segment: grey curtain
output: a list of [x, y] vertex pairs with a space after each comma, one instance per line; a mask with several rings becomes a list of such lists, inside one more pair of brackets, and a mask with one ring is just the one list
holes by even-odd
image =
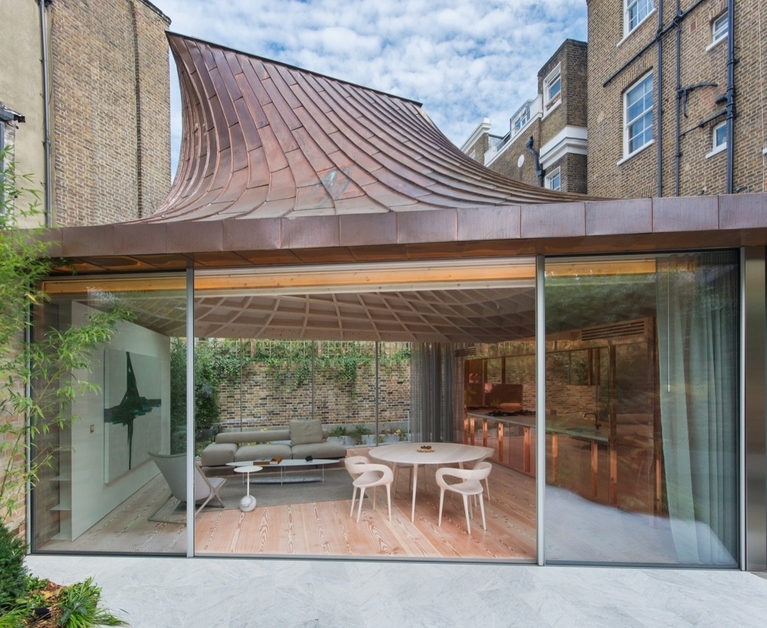
[[413, 343], [411, 347], [411, 430], [415, 441], [430, 442], [452, 442], [454, 426], [456, 368], [455, 345], [438, 343]]
[[738, 545], [738, 501], [737, 472], [738, 416], [738, 290], [739, 280], [737, 256], [733, 251], [659, 257], [657, 265], [657, 307], [661, 422], [664, 477], [672, 539], [680, 563], [735, 565]]

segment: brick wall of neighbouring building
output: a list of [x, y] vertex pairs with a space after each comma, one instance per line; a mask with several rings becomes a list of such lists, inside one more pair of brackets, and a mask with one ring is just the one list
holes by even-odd
[[480, 135], [471, 145], [466, 148], [466, 154], [480, 163], [484, 165], [484, 158], [485, 154], [489, 148], [490, 142], [490, 135], [486, 132]]
[[164, 198], [170, 185], [169, 59], [165, 33], [170, 21], [149, 3], [142, 0], [104, 0], [88, 3], [77, 0], [59, 0], [50, 6], [51, 23], [50, 40], [53, 122], [52, 144], [54, 163], [54, 216], [59, 226], [113, 223], [151, 215]]
[[[677, 31], [672, 27], [662, 38], [663, 68], [658, 67], [658, 45], [652, 42], [658, 28], [658, 16], [655, 12], [624, 39], [622, 5], [611, 0], [589, 0], [588, 92], [589, 98], [589, 161], [588, 190], [590, 194], [623, 197], [672, 196], [678, 193], [684, 196], [721, 194], [726, 192], [726, 151], [712, 154], [712, 132], [715, 125], [725, 120], [725, 103], [720, 100], [727, 90], [727, 37], [712, 47], [712, 21], [728, 9], [726, 0], [708, 0], [696, 5], [695, 0], [682, 0], [680, 6], [685, 16], [679, 23], [680, 62], [676, 57]], [[733, 191], [763, 191], [765, 178], [765, 113], [767, 109], [765, 94], [765, 69], [759, 63], [765, 52], [765, 10], [759, 7], [761, 0], [745, 0], [735, 4], [734, 32], [737, 62], [735, 69], [734, 175]], [[623, 98], [627, 90], [649, 72], [653, 72], [655, 143], [624, 161], [623, 136]], [[677, 10], [672, 2], [664, 7], [663, 26], [671, 24]], [[679, 101], [680, 112], [677, 117], [678, 87], [688, 88], [686, 107]], [[662, 190], [658, 190], [657, 163], [659, 146], [662, 154]], [[657, 98], [659, 79], [662, 83], [660, 107]], [[677, 127], [681, 136], [677, 163]]]
[[536, 186], [539, 184], [533, 157], [525, 145], [531, 135], [535, 138], [535, 148], [540, 149], [539, 139], [541, 135], [541, 120], [535, 120], [527, 128], [513, 139], [509, 143], [489, 166], [494, 171], [521, 182]]
[[542, 67], [538, 74], [538, 93], [543, 94], [545, 78], [559, 65], [561, 72], [562, 84], [560, 101], [554, 101], [548, 109], [544, 103], [544, 117], [542, 121], [541, 138], [536, 138], [536, 144], [541, 146], [550, 140], [562, 129], [567, 125], [580, 126], [586, 126], [586, 81], [587, 43], [568, 39], [560, 47]]
[[[492, 162], [487, 164], [489, 168], [513, 179], [535, 186], [539, 185], [534, 158], [525, 145], [531, 136], [534, 141], [534, 147], [539, 153], [546, 143], [553, 139], [566, 127], [586, 127], [587, 120], [586, 105], [587, 43], [567, 39], [538, 72], [538, 96], [544, 94], [544, 81], [559, 64], [561, 73], [561, 95], [547, 107], [544, 102], [544, 116], [534, 120], [506, 144]], [[546, 172], [550, 173], [560, 167], [561, 191], [586, 193], [586, 156], [568, 152], [555, 162], [546, 165]]]

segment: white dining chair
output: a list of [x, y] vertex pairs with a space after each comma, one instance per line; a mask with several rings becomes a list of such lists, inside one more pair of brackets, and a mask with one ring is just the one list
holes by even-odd
[[[476, 462], [473, 468], [475, 469], [479, 468], [480, 464], [493, 455], [495, 451], [495, 449], [491, 447], [482, 447], [485, 452], [483, 456]], [[488, 501], [490, 501], [490, 494], [489, 475], [485, 479], [485, 483], [487, 498]]]
[[[375, 510], [376, 498], [376, 490], [378, 486], [385, 486], [387, 494], [388, 514], [389, 521], [391, 521], [391, 488], [393, 481], [393, 473], [391, 468], [386, 465], [370, 463], [370, 464], [354, 466], [356, 470], [362, 468], [362, 472], [353, 482], [354, 489], [360, 489], [357, 517], [356, 521], [359, 523], [363, 501], [366, 489], [373, 488], [373, 510]], [[352, 507], [353, 512], [354, 497], [353, 496]]]
[[[370, 460], [367, 456], [360, 455], [350, 456], [344, 459], [345, 468], [352, 478], [354, 480], [364, 473], [366, 465], [370, 464]], [[353, 493], [351, 505], [350, 516], [353, 516], [354, 507], [356, 495], [358, 489], [356, 485], [353, 484]]]
[[[440, 490], [438, 527], [441, 525], [445, 491], [456, 492], [462, 496], [467, 526], [467, 532], [471, 534], [470, 521], [470, 511], [468, 501], [469, 496], [478, 496], [482, 519], [483, 530], [487, 530], [484, 506], [482, 496], [483, 490], [482, 481], [488, 477], [492, 469], [491, 463], [484, 461], [479, 463], [472, 469], [439, 468], [436, 473], [436, 480]], [[446, 478], [454, 477], [461, 481], [453, 483], [447, 483]]]

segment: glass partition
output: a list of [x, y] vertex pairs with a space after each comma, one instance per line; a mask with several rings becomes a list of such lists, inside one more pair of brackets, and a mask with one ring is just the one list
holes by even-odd
[[[51, 299], [38, 309], [33, 337], [40, 347], [49, 338], [78, 329], [102, 312], [119, 312], [112, 337], [89, 354], [87, 365], [74, 371], [62, 370], [53, 381], [38, 380], [32, 389], [46, 409], [46, 425], [32, 443], [36, 460], [45, 462], [32, 493], [32, 543], [34, 551], [136, 553], [186, 553], [185, 474], [183, 455], [176, 459], [169, 454], [185, 450], [185, 352], [174, 352], [172, 347], [186, 335], [185, 276], [147, 275], [120, 278], [86, 277], [45, 281], [44, 290]], [[57, 406], [40, 397], [57, 386], [63, 378], [76, 380], [77, 393], [69, 406]]]
[[739, 274], [737, 253], [727, 251], [650, 256], [642, 258], [546, 261], [545, 295], [546, 299], [546, 557], [548, 561], [601, 562], [736, 566], [738, 542], [738, 456]]

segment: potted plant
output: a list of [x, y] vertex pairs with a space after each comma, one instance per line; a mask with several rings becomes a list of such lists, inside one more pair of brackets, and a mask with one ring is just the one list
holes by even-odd
[[370, 434], [370, 430], [363, 424], [356, 424], [353, 430], [354, 440], [355, 445], [362, 445], [364, 441], [364, 437]]
[[399, 441], [399, 437], [393, 430], [389, 427], [383, 429], [380, 434], [379, 439], [379, 443], [384, 443], [388, 444], [395, 443]]
[[376, 436], [373, 430], [368, 429], [366, 434], [363, 435], [363, 443], [366, 445], [375, 445], [377, 442]]
[[397, 435], [399, 441], [408, 441], [409, 439], [409, 435], [407, 431], [400, 428], [399, 428], [395, 430], [395, 434]]
[[336, 425], [331, 431], [330, 429], [328, 440], [330, 442], [341, 444], [345, 444], [345, 438], [348, 434], [346, 427], [342, 425]]

